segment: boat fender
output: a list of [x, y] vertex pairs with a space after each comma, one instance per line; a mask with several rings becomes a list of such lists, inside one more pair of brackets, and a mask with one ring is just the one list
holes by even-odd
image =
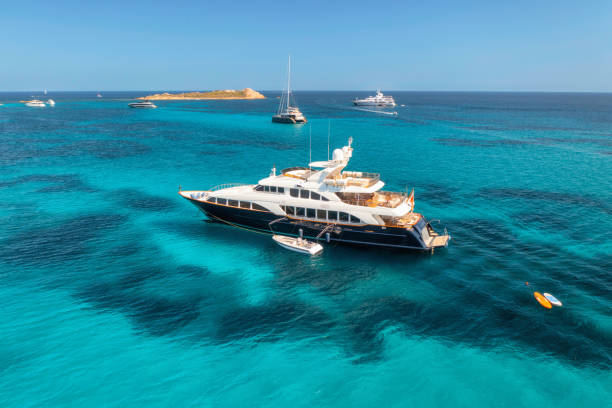
[[303, 230], [301, 227], [299, 230], [299, 238], [303, 238]]
[[326, 238], [326, 242], [329, 243], [330, 243], [330, 233], [328, 232], [325, 234]]

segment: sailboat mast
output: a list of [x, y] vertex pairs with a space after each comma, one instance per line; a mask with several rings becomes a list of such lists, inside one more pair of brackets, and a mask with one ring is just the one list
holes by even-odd
[[288, 76], [287, 95], [287, 111], [290, 105], [290, 84], [291, 70], [290, 55], [289, 53], [288, 60]]

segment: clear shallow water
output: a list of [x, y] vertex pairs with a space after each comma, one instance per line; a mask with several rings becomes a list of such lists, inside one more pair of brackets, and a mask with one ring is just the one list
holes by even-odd
[[[313, 160], [327, 157], [327, 125], [331, 119], [332, 148], [341, 146], [353, 135], [355, 152], [349, 169], [381, 172], [389, 190], [415, 187], [417, 210], [446, 226], [453, 237], [449, 248], [430, 255], [329, 246], [321, 257], [308, 258], [279, 249], [267, 236], [206, 222], [194, 207], [177, 195], [178, 187], [202, 189], [226, 182], [257, 182], [274, 164], [279, 168], [307, 163], [309, 125], [294, 128], [269, 122], [278, 100], [159, 102], [156, 111], [127, 109], [127, 102], [137, 93], [107, 93], [98, 101], [93, 93], [50, 93], [57, 107], [33, 110], [14, 102], [31, 95], [0, 93], [0, 294], [3, 306], [0, 382], [0, 406], [264, 406], [535, 406], [600, 406], [612, 398], [612, 94], [393, 93], [399, 104], [397, 118], [354, 110], [347, 101], [366, 92], [302, 92], [297, 97], [312, 126]], [[540, 307], [531, 295], [534, 290], [552, 292], [566, 305], [549, 311]]]

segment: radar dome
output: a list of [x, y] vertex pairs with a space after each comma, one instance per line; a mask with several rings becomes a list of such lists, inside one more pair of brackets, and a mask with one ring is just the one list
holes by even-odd
[[342, 161], [344, 158], [344, 154], [342, 150], [338, 148], [333, 151], [333, 156], [332, 156], [334, 161]]

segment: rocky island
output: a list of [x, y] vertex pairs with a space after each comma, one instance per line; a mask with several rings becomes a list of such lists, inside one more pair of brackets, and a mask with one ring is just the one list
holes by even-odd
[[226, 99], [265, 99], [264, 95], [250, 88], [246, 88], [242, 90], [215, 90], [208, 92], [191, 92], [176, 94], [164, 93], [151, 95], [137, 98], [137, 99], [150, 100], [212, 100], [219, 99], [217, 100]]

